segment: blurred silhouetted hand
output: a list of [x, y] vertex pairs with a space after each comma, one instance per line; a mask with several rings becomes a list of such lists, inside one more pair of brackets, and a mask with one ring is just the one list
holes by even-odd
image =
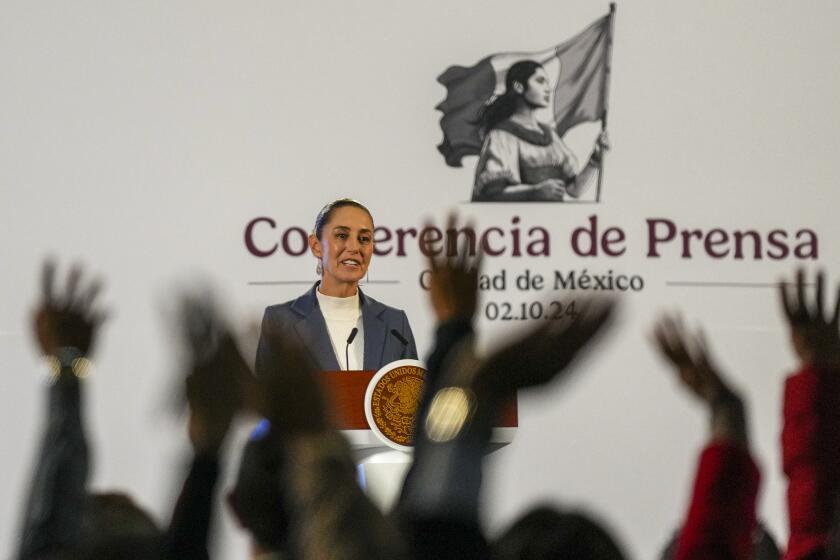
[[824, 309], [825, 276], [823, 272], [817, 273], [815, 295], [811, 302], [805, 293], [805, 272], [801, 268], [796, 272], [795, 295], [791, 295], [787, 284], [783, 282], [779, 285], [780, 297], [787, 321], [790, 328], [792, 344], [796, 354], [803, 363], [809, 363], [836, 369], [840, 368], [840, 334], [837, 329], [840, 318], [840, 289], [838, 289], [832, 313], [827, 315]]
[[[589, 300], [581, 299], [575, 302], [578, 311], [573, 318], [552, 319], [530, 330], [479, 364], [473, 357], [460, 356], [466, 360], [451, 365], [460, 371], [449, 371], [445, 378], [455, 385], [469, 384], [486, 396], [501, 396], [508, 395], [519, 389], [547, 383], [568, 366], [583, 348], [607, 325], [616, 304], [605, 300]], [[438, 321], [443, 322], [452, 319], [472, 320], [477, 307], [478, 297], [478, 282], [482, 256], [480, 252], [471, 258], [465, 245], [459, 247], [445, 247], [443, 256], [429, 258], [430, 276], [430, 299]], [[458, 230], [458, 216], [452, 212], [447, 221], [446, 230]]]
[[680, 320], [671, 316], [665, 316], [658, 321], [654, 328], [654, 340], [660, 355], [673, 366], [681, 383], [707, 406], [711, 415], [712, 435], [714, 439], [730, 440], [746, 445], [747, 441], [746, 418], [742, 399], [731, 387], [712, 360], [703, 335], [699, 333], [692, 335], [688, 334]]
[[571, 363], [595, 338], [609, 323], [617, 305], [611, 300], [581, 299], [576, 300], [577, 313], [574, 317], [547, 321], [542, 325], [527, 331], [516, 340], [501, 349], [486, 359], [475, 375], [474, 387], [477, 393], [498, 396], [508, 395], [520, 389], [542, 385], [549, 382], [566, 370]]
[[82, 282], [82, 268], [75, 264], [68, 273], [64, 291], [56, 294], [54, 288], [56, 267], [53, 261], [47, 259], [42, 268], [42, 291], [41, 300], [33, 315], [33, 329], [41, 351], [46, 355], [56, 355], [61, 347], [72, 347], [77, 349], [85, 356], [89, 356], [94, 350], [98, 330], [105, 319], [105, 314], [95, 306], [97, 296], [103, 287], [101, 281], [96, 279], [86, 283]]
[[[457, 248], [457, 255], [447, 257], [447, 251], [451, 249], [446, 242], [442, 257], [429, 256], [428, 263], [431, 272], [429, 278], [429, 297], [438, 322], [442, 323], [454, 319], [471, 321], [477, 308], [478, 292], [478, 279], [481, 262], [480, 247], [476, 257], [470, 257], [465, 247]], [[458, 226], [457, 214], [451, 213], [447, 221], [446, 230], [457, 230]], [[467, 229], [474, 229], [471, 223], [466, 225]], [[427, 222], [427, 228], [433, 225]]]
[[212, 297], [203, 293], [201, 296], [184, 296], [180, 303], [180, 321], [187, 357], [186, 397], [190, 408], [189, 435], [196, 450], [214, 452], [220, 448], [236, 414], [245, 411], [256, 411], [258, 407], [258, 389], [256, 380], [238, 348], [229, 328], [214, 305]]
[[278, 329], [269, 333], [267, 338], [274, 347], [274, 351], [280, 359], [274, 370], [266, 372], [260, 380], [262, 393], [261, 412], [271, 422], [273, 433], [288, 437], [314, 435], [328, 431], [333, 428], [327, 416], [327, 408], [318, 377], [318, 370], [307, 350], [302, 345], [294, 332], [282, 331]]

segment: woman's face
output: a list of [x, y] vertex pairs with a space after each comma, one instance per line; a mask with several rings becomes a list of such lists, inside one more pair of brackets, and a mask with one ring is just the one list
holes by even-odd
[[528, 104], [534, 107], [546, 107], [550, 104], [551, 91], [548, 76], [546, 72], [542, 67], [538, 67], [528, 80], [523, 97]]
[[366, 275], [373, 251], [373, 223], [367, 212], [354, 206], [344, 206], [334, 210], [329, 220], [323, 227], [320, 240], [313, 234], [309, 239], [311, 252], [321, 261], [323, 269], [322, 282], [322, 293], [329, 295], [352, 295], [353, 291], [349, 294], [329, 293], [335, 289], [354, 287]]

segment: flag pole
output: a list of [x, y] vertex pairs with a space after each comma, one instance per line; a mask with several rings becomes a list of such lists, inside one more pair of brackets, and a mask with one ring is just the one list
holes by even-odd
[[[601, 133], [606, 132], [609, 100], [609, 90], [611, 67], [611, 63], [616, 5], [614, 1], [609, 4], [609, 23], [606, 50], [605, 72], [604, 73], [602, 90], [604, 94], [604, 111], [602, 120]], [[600, 168], [598, 172], [598, 177], [596, 195], [596, 202], [600, 202], [601, 197], [603, 170], [604, 172], [604, 160], [606, 155], [602, 150], [601, 157]]]

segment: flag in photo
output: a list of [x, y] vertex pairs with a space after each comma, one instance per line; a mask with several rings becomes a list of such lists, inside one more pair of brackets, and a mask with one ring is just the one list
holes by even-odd
[[463, 156], [480, 154], [482, 142], [479, 119], [483, 107], [497, 94], [503, 92], [506, 73], [512, 64], [522, 60], [534, 60], [544, 65], [556, 57], [560, 63], [559, 77], [554, 89], [553, 118], [558, 134], [562, 136], [567, 130], [582, 122], [602, 120], [606, 112], [609, 54], [612, 13], [600, 18], [574, 37], [554, 47], [538, 52], [500, 53], [486, 57], [471, 67], [450, 66], [437, 79], [447, 90], [446, 98], [435, 108], [443, 113], [440, 122], [444, 140], [437, 146], [449, 166], [460, 167]]

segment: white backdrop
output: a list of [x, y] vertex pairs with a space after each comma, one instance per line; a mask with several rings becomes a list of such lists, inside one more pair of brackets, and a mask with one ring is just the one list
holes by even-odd
[[[685, 511], [697, 453], [706, 438], [706, 416], [675, 385], [648, 345], [647, 334], [658, 310], [677, 307], [707, 327], [718, 356], [749, 398], [753, 440], [764, 472], [760, 512], [780, 540], [787, 537], [778, 445], [781, 381], [793, 365], [772, 287], [674, 287], [676, 281], [768, 283], [793, 270], [797, 259], [712, 259], [699, 250], [688, 260], [671, 244], [657, 260], [646, 256], [646, 218], [668, 218], [681, 228], [770, 231], [809, 228], [818, 234], [819, 262], [836, 273], [837, 133], [840, 125], [837, 3], [623, 1], [618, 3], [610, 107], [610, 142], [602, 204], [468, 204], [475, 157], [461, 169], [447, 168], [435, 148], [441, 138], [435, 106], [446, 94], [435, 78], [452, 63], [467, 66], [494, 52], [538, 50], [567, 39], [607, 11], [607, 5], [585, 1], [449, 2], [50, 2], [4, 1], [0, 6], [0, 223], [3, 272], [0, 276], [0, 422], [3, 428], [0, 469], [0, 542], [13, 544], [42, 416], [44, 384], [28, 325], [40, 261], [47, 253], [79, 260], [107, 278], [107, 302], [115, 313], [102, 335], [96, 375], [89, 384], [88, 423], [95, 452], [94, 487], [129, 489], [162, 518], [170, 510], [187, 444], [183, 429], [167, 410], [176, 356], [159, 310], [196, 271], [210, 276], [239, 318], [259, 317], [263, 306], [292, 298], [304, 285], [252, 285], [254, 281], [315, 280], [310, 256], [255, 258], [244, 249], [243, 230], [252, 217], [271, 216], [280, 227], [310, 227], [321, 204], [343, 195], [367, 202], [380, 226], [415, 227], [455, 206], [483, 226], [509, 228], [513, 216], [521, 216], [522, 227], [543, 226], [551, 232], [551, 257], [488, 258], [487, 272], [507, 271], [509, 283], [526, 268], [550, 277], [554, 270], [641, 275], [645, 290], [624, 294], [621, 317], [609, 340], [584, 362], [574, 383], [520, 397], [520, 427], [515, 443], [492, 456], [486, 481], [486, 520], [494, 531], [538, 499], [585, 506], [608, 520], [635, 557], [654, 557]], [[405, 257], [375, 258], [370, 274], [369, 294], [408, 312], [422, 354], [431, 349], [432, 317], [417, 280], [424, 261], [413, 244]], [[569, 249], [569, 233], [594, 213], [602, 227], [619, 226], [627, 233], [627, 252], [619, 258], [580, 258]], [[244, 543], [224, 512], [221, 558], [245, 558]], [[510, 289], [485, 295], [485, 302], [529, 302], [552, 297]], [[512, 324], [480, 320], [486, 343], [505, 338]], [[571, 132], [572, 148], [590, 145], [592, 125]]]

